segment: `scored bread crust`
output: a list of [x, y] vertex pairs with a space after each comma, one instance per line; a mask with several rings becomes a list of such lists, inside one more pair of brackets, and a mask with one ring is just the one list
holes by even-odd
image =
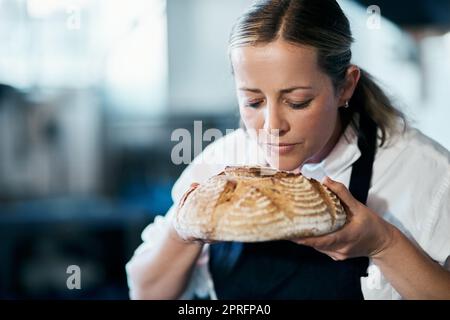
[[196, 239], [208, 241], [228, 241], [255, 242], [287, 239], [310, 236], [317, 236], [336, 231], [346, 223], [346, 213], [338, 197], [325, 186], [313, 179], [309, 179], [300, 174], [283, 171], [278, 171], [270, 168], [250, 166], [229, 166], [221, 173], [208, 179], [205, 183], [201, 184], [194, 189], [190, 189], [184, 196], [175, 216], [174, 226], [178, 233], [185, 239]]

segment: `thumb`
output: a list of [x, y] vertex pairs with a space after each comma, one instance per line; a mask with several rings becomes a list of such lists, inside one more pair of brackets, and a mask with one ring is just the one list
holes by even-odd
[[323, 179], [322, 183], [338, 196], [343, 203], [350, 209], [352, 209], [356, 207], [358, 203], [358, 202], [353, 196], [345, 185], [339, 182], [333, 180], [327, 176]]

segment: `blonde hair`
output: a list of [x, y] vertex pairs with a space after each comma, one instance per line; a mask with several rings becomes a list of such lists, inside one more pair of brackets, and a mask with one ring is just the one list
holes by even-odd
[[[238, 20], [232, 29], [229, 42], [229, 52], [235, 47], [252, 46], [272, 42], [280, 38], [292, 44], [310, 46], [316, 48], [318, 56], [318, 63], [321, 70], [331, 78], [336, 93], [342, 87], [352, 57], [351, 46], [353, 40], [348, 19], [335, 0], [261, 0], [255, 2]], [[384, 144], [391, 133], [397, 130], [399, 122], [406, 128], [407, 123], [405, 115], [393, 106], [390, 100], [370, 74], [360, 68], [361, 76], [347, 108], [339, 108], [339, 113], [344, 128], [351, 124], [360, 135], [362, 135], [357, 119], [358, 115], [366, 115], [374, 121], [380, 130], [380, 147]]]

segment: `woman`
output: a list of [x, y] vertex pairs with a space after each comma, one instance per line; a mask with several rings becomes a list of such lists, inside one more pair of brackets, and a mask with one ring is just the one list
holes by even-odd
[[[212, 298], [297, 299], [450, 299], [450, 157], [449, 152], [418, 131], [407, 126], [402, 114], [392, 106], [388, 98], [367, 73], [351, 63], [351, 33], [348, 20], [334, 0], [266, 0], [257, 2], [238, 21], [231, 34], [229, 52], [235, 80], [240, 112], [244, 127], [211, 144], [182, 174], [173, 189], [174, 205], [165, 217], [159, 217], [143, 231], [143, 242], [127, 266], [131, 298], [169, 299], [208, 295]], [[328, 176], [322, 181], [341, 198], [350, 216], [349, 222], [341, 230], [325, 236], [261, 243], [223, 243], [205, 244], [180, 238], [170, 223], [180, 198], [192, 183], [204, 181], [227, 165], [256, 163], [296, 172], [318, 179]], [[244, 142], [254, 143], [266, 152], [264, 161], [233, 147]], [[266, 137], [277, 137], [277, 143], [271, 145]]]

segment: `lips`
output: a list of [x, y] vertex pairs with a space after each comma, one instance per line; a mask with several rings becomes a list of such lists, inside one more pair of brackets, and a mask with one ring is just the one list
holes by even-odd
[[279, 144], [275, 143], [267, 143], [268, 145], [273, 146], [280, 146], [278, 147], [290, 146], [300, 144], [298, 143], [277, 143]]
[[266, 147], [270, 153], [274, 153], [278, 155], [284, 155], [289, 153], [296, 148], [294, 147], [300, 143], [292, 143], [294, 144], [286, 143], [282, 143], [274, 144], [268, 143], [267, 142]]

